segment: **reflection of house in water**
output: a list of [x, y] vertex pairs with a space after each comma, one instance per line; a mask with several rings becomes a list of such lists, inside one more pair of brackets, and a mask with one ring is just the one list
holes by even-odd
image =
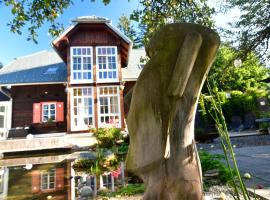
[[56, 155], [46, 154], [42, 156], [22, 157], [7, 157], [4, 159], [0, 159], [0, 200], [45, 200], [49, 199], [58, 200], [76, 200], [83, 199], [81, 189], [84, 187], [84, 195], [86, 190], [85, 189], [91, 187], [91, 197], [94, 192], [106, 188], [113, 191], [115, 186], [124, 185], [124, 180], [123, 163], [121, 164], [121, 168], [112, 172], [108, 172], [97, 178], [94, 176], [84, 172], [75, 172], [72, 167], [75, 159], [80, 157], [82, 153], [75, 153], [73, 154], [66, 154]]
[[41, 200], [45, 199], [64, 200], [71, 200], [70, 173], [71, 168], [70, 163], [66, 161], [61, 163], [53, 164], [32, 165], [11, 167], [5, 167], [6, 171], [5, 175], [0, 175], [0, 199], [7, 200]]

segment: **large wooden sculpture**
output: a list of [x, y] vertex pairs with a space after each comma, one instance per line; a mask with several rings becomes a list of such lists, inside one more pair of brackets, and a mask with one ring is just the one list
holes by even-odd
[[202, 85], [215, 57], [220, 41], [219, 36], [212, 30], [202, 26], [193, 24], [176, 23], [174, 24], [166, 25], [154, 34], [145, 50], [150, 58], [142, 71], [133, 89], [129, 113], [127, 119], [128, 128], [130, 137], [130, 145], [126, 163], [127, 169], [132, 171], [141, 177], [145, 183], [146, 189], [144, 196], [144, 200], [198, 200], [203, 199], [202, 190], [202, 179], [200, 165], [194, 140], [194, 121], [196, 108]]

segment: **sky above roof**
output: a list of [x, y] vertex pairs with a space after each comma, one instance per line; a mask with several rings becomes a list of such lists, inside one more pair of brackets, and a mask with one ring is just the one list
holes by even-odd
[[[9, 7], [1, 5], [0, 8], [1, 17], [0, 24], [0, 61], [5, 65], [12, 61], [14, 58], [34, 53], [39, 51], [52, 49], [50, 44], [53, 38], [48, 34], [48, 24], [45, 24], [42, 28], [38, 30], [39, 37], [36, 45], [33, 41], [26, 41], [28, 32], [24, 29], [22, 35], [19, 35], [11, 33], [7, 24], [11, 19], [12, 15]], [[64, 28], [70, 26], [72, 20], [80, 16], [84, 16], [91, 15], [100, 16], [108, 18], [112, 20], [112, 25], [116, 26], [119, 18], [122, 14], [129, 15], [135, 9], [139, 7], [138, 0], [112, 0], [110, 4], [105, 7], [101, 0], [97, 0], [93, 3], [89, 0], [79, 1], [81, 0], [76, 0], [74, 4], [64, 11], [64, 14], [59, 17], [58, 21], [64, 24]], [[230, 19], [232, 19], [232, 15], [226, 15], [230, 18], [220, 15], [216, 16], [217, 25], [225, 24]]]
[[[1, 17], [0, 24], [0, 61], [5, 65], [12, 61], [14, 58], [34, 53], [38, 51], [47, 50], [52, 50], [50, 43], [53, 39], [48, 33], [48, 26], [46, 23], [38, 32], [39, 36], [38, 40], [38, 44], [36, 44], [31, 41], [27, 41], [27, 31], [23, 29], [23, 34], [19, 35], [11, 33], [7, 24], [11, 19], [12, 15], [9, 7], [1, 5], [0, 8]], [[80, 1], [81, 0], [76, 0], [72, 6], [65, 10], [64, 14], [60, 16], [58, 20], [66, 27], [70, 26], [72, 20], [80, 16], [94, 15], [108, 18], [112, 20], [112, 25], [116, 26], [119, 18], [122, 14], [129, 15], [132, 11], [138, 7], [138, 0], [113, 0], [110, 4], [106, 6], [99, 0], [94, 3], [90, 2], [90, 0]]]

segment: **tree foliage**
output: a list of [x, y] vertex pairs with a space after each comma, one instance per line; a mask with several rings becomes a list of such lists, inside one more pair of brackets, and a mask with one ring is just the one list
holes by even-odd
[[258, 57], [254, 52], [250, 52], [247, 56], [246, 59], [241, 62], [237, 65], [236, 61], [241, 60], [237, 58], [238, 52], [233, 48], [227, 45], [224, 45], [220, 47], [217, 55], [216, 60], [212, 68], [209, 73], [209, 80], [215, 80], [218, 88], [225, 91], [238, 90], [244, 92], [250, 88], [258, 88], [264, 85], [260, 81], [267, 77], [268, 77], [269, 69], [262, 65]]
[[[7, 24], [10, 28], [11, 32], [19, 34], [22, 34], [22, 28], [27, 27], [29, 34], [27, 39], [33, 41], [37, 44], [37, 36], [38, 38], [37, 30], [42, 27], [43, 24], [48, 22], [50, 25], [48, 32], [53, 36], [58, 36], [63, 30], [63, 24], [58, 22], [57, 19], [60, 14], [63, 14], [64, 10], [68, 8], [69, 6], [73, 4], [73, 0], [0, 0], [0, 6], [3, 5], [10, 7], [13, 16], [9, 23]], [[106, 6], [111, 0], [102, 0]], [[91, 0], [92, 3], [96, 0]]]
[[[241, 15], [239, 20], [232, 24], [232, 28], [238, 29], [238, 33], [234, 42], [239, 44], [239, 50], [241, 50], [241, 55], [244, 59], [250, 52], [255, 51], [259, 54], [260, 57], [265, 58], [270, 58], [269, 43], [270, 45], [270, 16], [269, 12], [270, 8], [270, 1], [266, 0], [262, 0], [258, 1], [254, 0], [228, 0], [226, 6], [230, 9], [235, 7], [240, 9]], [[228, 32], [233, 35], [235, 35], [237, 31], [233, 30], [233, 31], [229, 30]]]
[[133, 48], [137, 49], [138, 48], [142, 47], [141, 39], [138, 35], [134, 27], [134, 26], [131, 21], [127, 16], [123, 15], [119, 18], [118, 26], [117, 24], [117, 26], [123, 34], [127, 35], [126, 36], [132, 40], [133, 44]]
[[161, 0], [139, 0], [140, 7], [132, 13], [130, 18], [135, 21], [139, 23], [139, 27], [141, 31], [140, 34], [141, 38], [143, 38], [143, 43], [146, 44], [149, 39], [154, 31], [158, 29], [162, 26], [168, 23], [177, 22], [188, 22], [200, 24], [209, 27], [213, 27], [214, 25], [212, 18], [211, 18], [215, 10], [207, 5], [207, 0], [165, 0], [167, 1]]

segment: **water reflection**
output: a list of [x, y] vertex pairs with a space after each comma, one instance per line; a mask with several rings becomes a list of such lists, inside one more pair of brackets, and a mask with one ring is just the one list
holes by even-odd
[[37, 155], [29, 157], [5, 157], [4, 159], [0, 159], [0, 200], [45, 200], [49, 199], [54, 200], [87, 200], [98, 190], [106, 188], [114, 191], [115, 187], [120, 186], [124, 184], [124, 167], [122, 163], [120, 168], [114, 172], [102, 174], [104, 176], [97, 177], [80, 172], [75, 172], [72, 167], [75, 159], [80, 157], [85, 154], [90, 154], [87, 152], [84, 153], [80, 152], [76, 152], [72, 154], [51, 155], [49, 154]]
[[72, 199], [71, 194], [71, 189], [70, 185], [71, 179], [71, 161], [66, 160], [59, 163], [37, 164], [21, 166], [2, 166], [0, 170], [0, 199], [7, 200], [42, 200], [46, 199], [63, 200], [67, 200]]

